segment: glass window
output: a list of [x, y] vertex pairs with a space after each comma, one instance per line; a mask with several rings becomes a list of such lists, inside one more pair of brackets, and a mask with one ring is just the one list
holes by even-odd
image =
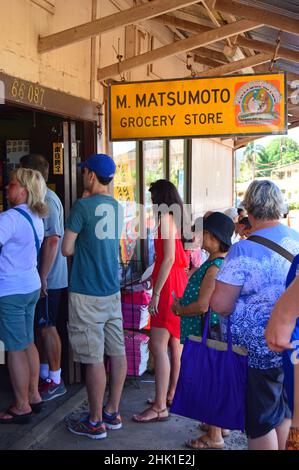
[[185, 195], [184, 192], [184, 140], [169, 140], [169, 158], [170, 176], [170, 180], [177, 188], [180, 195], [183, 200]]
[[164, 148], [163, 141], [154, 141], [147, 141], [143, 142], [143, 156], [145, 193], [144, 197], [146, 214], [146, 225], [147, 243], [148, 265], [152, 265], [154, 258], [154, 232], [155, 228], [153, 225], [152, 209], [151, 196], [148, 190], [151, 183], [160, 179], [165, 178], [164, 167]]
[[129, 282], [133, 279], [140, 270], [139, 251], [139, 244], [135, 233], [137, 213], [136, 205], [137, 201], [137, 194], [136, 161], [137, 157], [136, 142], [118, 142], [113, 144], [113, 157], [117, 167], [114, 182], [114, 196], [120, 203], [124, 210], [124, 226], [122, 239], [120, 245], [120, 275], [122, 284]]

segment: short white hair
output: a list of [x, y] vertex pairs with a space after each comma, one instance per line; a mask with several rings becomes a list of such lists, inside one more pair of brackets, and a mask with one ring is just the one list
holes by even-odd
[[245, 194], [243, 204], [248, 213], [257, 219], [272, 220], [277, 220], [280, 218], [283, 211], [283, 197], [279, 188], [271, 180], [255, 180], [249, 186]]
[[231, 207], [231, 208], [226, 209], [224, 213], [226, 215], [227, 215], [233, 222], [235, 218], [238, 217], [238, 212], [236, 208], [235, 207]]

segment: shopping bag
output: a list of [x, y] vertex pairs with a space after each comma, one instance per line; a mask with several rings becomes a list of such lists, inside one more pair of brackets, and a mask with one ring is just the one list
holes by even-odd
[[247, 382], [247, 351], [232, 345], [232, 339], [229, 319], [227, 329], [228, 343], [207, 339], [210, 316], [209, 311], [205, 324], [203, 337], [190, 336], [185, 342], [181, 359], [181, 366], [179, 378], [174, 398], [170, 411], [175, 414], [194, 419], [216, 426], [227, 429], [245, 431], [245, 417]]

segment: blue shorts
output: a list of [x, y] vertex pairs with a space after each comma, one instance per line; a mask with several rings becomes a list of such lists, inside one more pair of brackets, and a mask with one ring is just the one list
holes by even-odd
[[55, 327], [58, 314], [59, 314], [61, 299], [63, 291], [66, 291], [66, 289], [48, 289], [48, 295], [39, 299], [36, 308], [36, 313], [35, 320], [37, 328], [50, 327]]
[[34, 341], [34, 322], [35, 308], [40, 294], [40, 290], [38, 290], [28, 294], [19, 294], [1, 297], [0, 298], [0, 339], [4, 344], [6, 351], [13, 351], [26, 349], [28, 345]]
[[282, 366], [277, 368], [261, 370], [260, 369], [248, 368], [247, 412], [247, 418], [246, 429], [248, 437], [253, 439], [261, 437], [267, 434], [271, 431], [276, 428], [286, 419], [291, 419], [291, 413], [288, 405], [286, 392], [284, 388], [284, 375]]

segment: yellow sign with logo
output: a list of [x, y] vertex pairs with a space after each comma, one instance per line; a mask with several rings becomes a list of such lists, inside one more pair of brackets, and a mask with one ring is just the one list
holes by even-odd
[[63, 167], [64, 147], [63, 143], [53, 143], [53, 174], [56, 175], [63, 175]]
[[109, 96], [110, 124], [110, 141], [125, 140], [220, 136], [241, 136], [250, 135], [285, 134], [287, 130], [286, 93], [286, 79], [284, 73], [268, 74], [259, 75], [243, 75], [206, 78], [126, 83], [111, 84]]

